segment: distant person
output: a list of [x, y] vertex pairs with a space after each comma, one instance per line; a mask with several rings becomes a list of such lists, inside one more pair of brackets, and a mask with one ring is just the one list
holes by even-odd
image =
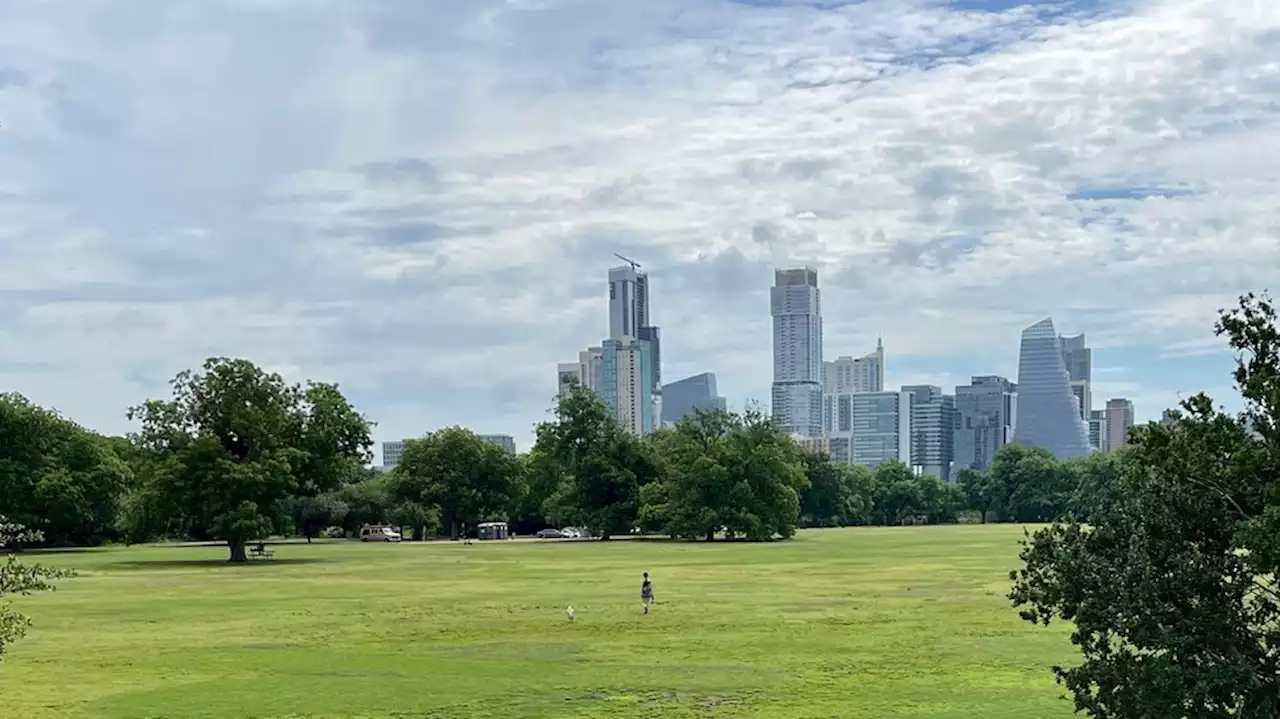
[[644, 572], [641, 590], [641, 597], [643, 606], [644, 614], [649, 614], [649, 605], [653, 602], [654, 598], [653, 588], [648, 573]]

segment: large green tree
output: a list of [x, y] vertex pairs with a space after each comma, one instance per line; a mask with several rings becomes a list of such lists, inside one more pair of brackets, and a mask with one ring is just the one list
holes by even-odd
[[52, 580], [60, 577], [71, 576], [71, 572], [20, 562], [12, 552], [22, 544], [40, 542], [43, 538], [38, 531], [28, 530], [20, 524], [13, 523], [0, 514], [0, 550], [9, 550], [6, 561], [0, 565], [0, 661], [2, 661], [8, 645], [22, 637], [30, 624], [28, 618], [16, 611], [8, 600], [14, 596], [25, 595], [40, 591], [53, 590]]
[[146, 469], [128, 515], [134, 537], [175, 528], [186, 533], [196, 529], [228, 544], [231, 562], [246, 562], [245, 543], [264, 536], [281, 523], [280, 508], [289, 497], [310, 496], [335, 488], [354, 466], [368, 461], [370, 454], [370, 422], [350, 408], [335, 386], [313, 383], [294, 385], [244, 359], [210, 358], [199, 371], [183, 371], [172, 380], [173, 396], [171, 400], [151, 400], [129, 410], [129, 417], [142, 423], [133, 441], [145, 455]]
[[864, 466], [833, 462], [828, 454], [817, 452], [801, 451], [808, 485], [800, 493], [800, 525], [808, 527], [827, 527], [848, 526], [865, 522], [871, 514], [873, 498], [873, 473]]
[[1072, 473], [1046, 449], [1011, 443], [1000, 448], [993, 459], [990, 480], [998, 492], [1007, 498], [1007, 505], [1003, 512], [1007, 517], [1019, 522], [1044, 522], [1056, 520], [1065, 514], [1075, 491]]
[[45, 540], [54, 544], [95, 544], [114, 535], [114, 525], [120, 499], [133, 479], [130, 467], [113, 449], [112, 441], [82, 428], [54, 412], [35, 405], [18, 394], [0, 394], [0, 511], [14, 521], [40, 531]]
[[417, 510], [438, 507], [440, 516], [451, 537], [457, 537], [463, 524], [472, 525], [484, 520], [506, 515], [512, 509], [521, 485], [519, 474], [522, 468], [519, 459], [499, 446], [485, 441], [469, 430], [459, 427], [449, 427], [406, 442], [401, 459], [390, 475], [388, 487], [394, 504], [410, 503], [399, 510], [402, 515], [415, 517], [415, 526], [425, 526], [427, 516]]
[[1046, 624], [1057, 618], [1073, 623], [1072, 642], [1082, 654], [1078, 665], [1053, 669], [1081, 711], [1097, 719], [1192, 717], [1208, 719], [1260, 719], [1280, 716], [1280, 594], [1275, 581], [1280, 565], [1280, 341], [1275, 308], [1267, 298], [1248, 295], [1233, 309], [1223, 312], [1216, 329], [1239, 355], [1235, 379], [1247, 407], [1242, 417], [1224, 415], [1203, 393], [1184, 401], [1178, 419], [1168, 426], [1153, 424], [1135, 430], [1132, 443], [1118, 458], [1119, 468], [1077, 495], [1078, 505], [1064, 521], [1031, 535], [1022, 550], [1023, 568], [1014, 573], [1011, 598], [1025, 620]]
[[606, 406], [594, 392], [575, 384], [556, 404], [554, 419], [537, 425], [534, 452], [542, 464], [539, 470], [557, 484], [554, 494], [543, 503], [553, 517], [584, 525], [603, 539], [625, 532], [635, 525], [639, 516], [641, 487], [657, 479], [659, 469], [651, 447], [623, 430]]
[[800, 511], [799, 492], [808, 486], [804, 461], [795, 444], [760, 411], [751, 408], [742, 414], [697, 411], [656, 442], [662, 457], [662, 481], [644, 488], [645, 524], [662, 523], [664, 532], [679, 537], [713, 539], [722, 528], [727, 536], [763, 541], [794, 536]]

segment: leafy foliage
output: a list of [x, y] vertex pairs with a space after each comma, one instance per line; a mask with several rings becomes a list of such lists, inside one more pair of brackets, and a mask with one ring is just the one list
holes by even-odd
[[265, 535], [281, 522], [279, 507], [292, 496], [308, 496], [337, 486], [345, 472], [367, 460], [370, 445], [368, 421], [353, 411], [332, 385], [289, 385], [277, 374], [266, 372], [244, 359], [210, 358], [199, 372], [183, 371], [172, 381], [172, 400], [151, 400], [129, 411], [143, 425], [133, 440], [145, 455], [147, 470], [130, 518], [132, 536], [146, 536], [175, 528], [158, 524], [167, 518], [186, 533], [203, 532], [228, 544], [232, 561], [245, 561], [245, 543]]
[[1217, 329], [1239, 354], [1235, 379], [1247, 405], [1241, 418], [1217, 412], [1210, 398], [1201, 394], [1186, 400], [1173, 424], [1140, 427], [1127, 451], [1112, 460], [1090, 459], [1095, 479], [1081, 482], [1066, 520], [1029, 536], [1022, 551], [1023, 568], [1013, 573], [1010, 597], [1025, 620], [1048, 625], [1054, 618], [1074, 622], [1072, 641], [1082, 653], [1081, 664], [1053, 670], [1073, 697], [1078, 710], [1098, 719], [1153, 717], [1255, 718], [1280, 716], [1280, 599], [1275, 582], [1280, 546], [1280, 445], [1276, 431], [1280, 407], [1280, 345], [1274, 308], [1268, 299], [1249, 296], [1221, 316]]
[[388, 487], [392, 503], [398, 505], [400, 516], [413, 519], [412, 526], [424, 529], [430, 523], [427, 508], [437, 507], [451, 537], [457, 537], [462, 524], [472, 525], [492, 517], [505, 516], [516, 500], [521, 484], [519, 478], [520, 462], [502, 448], [484, 441], [472, 432], [461, 427], [449, 427], [406, 442], [400, 461], [390, 475]]
[[[58, 578], [73, 576], [73, 572], [20, 563], [14, 554], [9, 553], [4, 564], [0, 564], [0, 662], [8, 645], [24, 636], [30, 623], [27, 617], [16, 612], [8, 601], [8, 597], [42, 591], [50, 591], [54, 588], [51, 581]], [[44, 540], [41, 533], [12, 522], [0, 514], [0, 549], [15, 549], [23, 543], [38, 543]]]

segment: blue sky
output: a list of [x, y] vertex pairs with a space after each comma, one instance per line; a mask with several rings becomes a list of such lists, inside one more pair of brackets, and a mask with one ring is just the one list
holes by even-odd
[[668, 379], [711, 370], [733, 406], [767, 398], [771, 375], [767, 292], [773, 267], [812, 263], [821, 270], [827, 356], [866, 353], [883, 334], [890, 385], [929, 382], [951, 387], [973, 374], [1015, 374], [1019, 330], [1049, 314], [1063, 333], [1087, 332], [1095, 351], [1095, 403], [1126, 395], [1146, 420], [1188, 393], [1205, 389], [1234, 409], [1229, 353], [1211, 333], [1215, 312], [1242, 292], [1280, 285], [1280, 163], [1280, 4], [1241, 0], [1155, 0], [1019, 3], [1012, 0], [750, 0], [212, 0], [43, 2], [15, 0], [0, 6], [0, 390], [15, 390], [103, 432], [128, 432], [124, 407], [166, 393], [166, 380], [210, 355], [246, 356], [291, 378], [338, 381], [388, 440], [456, 424], [527, 441], [555, 393], [555, 365], [606, 334], [606, 273], [616, 251], [640, 260], [651, 274], [654, 319], [662, 326]]

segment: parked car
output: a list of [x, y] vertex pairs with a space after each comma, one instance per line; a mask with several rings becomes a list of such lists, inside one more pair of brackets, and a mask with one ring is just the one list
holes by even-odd
[[390, 527], [382, 525], [364, 525], [360, 531], [360, 541], [365, 542], [373, 541], [384, 542], [400, 542], [402, 539], [402, 535]]
[[540, 539], [560, 539], [565, 537], [561, 530], [548, 528], [537, 532], [536, 537]]
[[576, 528], [571, 527], [567, 527], [560, 530], [564, 538], [579, 538], [583, 536], [581, 531]]

